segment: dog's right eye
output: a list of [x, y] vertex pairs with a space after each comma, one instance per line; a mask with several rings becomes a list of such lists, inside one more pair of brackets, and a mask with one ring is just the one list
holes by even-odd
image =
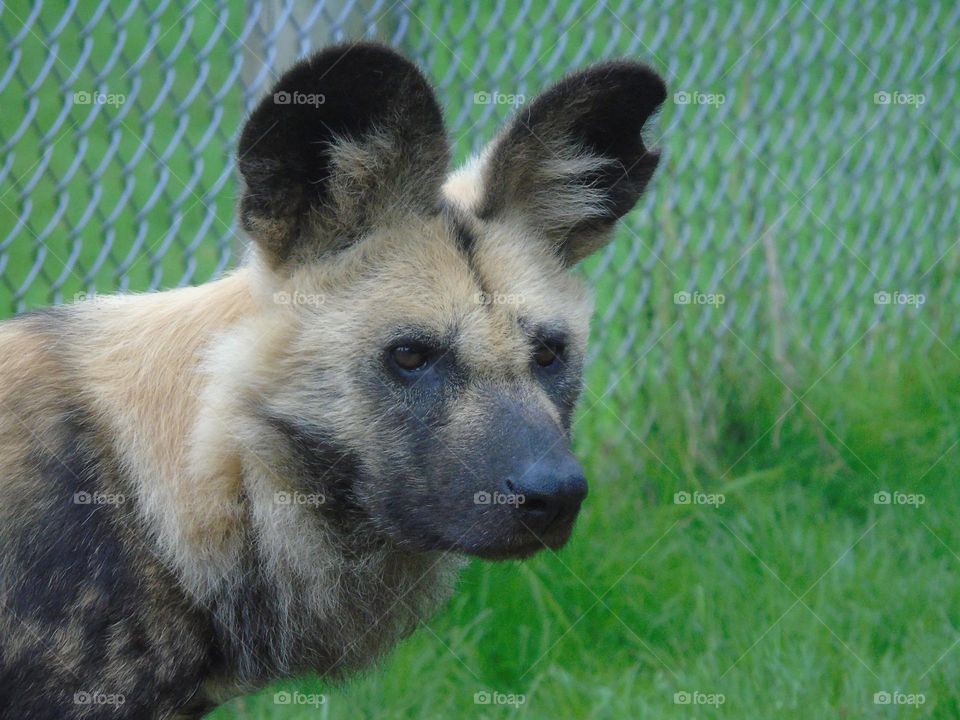
[[425, 367], [429, 359], [429, 352], [424, 348], [420, 346], [404, 344], [395, 347], [390, 351], [390, 356], [394, 363], [402, 370], [406, 372], [415, 372]]

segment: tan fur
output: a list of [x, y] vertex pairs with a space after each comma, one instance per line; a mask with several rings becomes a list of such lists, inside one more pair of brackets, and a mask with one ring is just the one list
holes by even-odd
[[239, 517], [240, 475], [236, 458], [221, 454], [214, 455], [215, 471], [198, 472], [189, 455], [188, 438], [197, 419], [200, 395], [207, 379], [199, 369], [203, 354], [216, 335], [254, 309], [243, 270], [218, 282], [160, 294], [100, 297], [77, 307], [77, 332], [85, 341], [70, 348], [68, 355], [84, 394], [110, 432], [136, 489], [137, 503], [163, 552], [184, 567], [184, 552], [197, 559], [213, 554], [235, 533]]

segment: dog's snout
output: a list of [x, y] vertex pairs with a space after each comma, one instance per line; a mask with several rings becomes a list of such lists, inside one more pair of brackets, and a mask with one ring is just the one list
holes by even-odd
[[520, 474], [505, 481], [506, 491], [517, 498], [515, 504], [522, 521], [534, 532], [543, 532], [556, 523], [573, 521], [587, 493], [587, 481], [579, 464], [568, 452], [560, 458], [544, 458], [533, 463]]

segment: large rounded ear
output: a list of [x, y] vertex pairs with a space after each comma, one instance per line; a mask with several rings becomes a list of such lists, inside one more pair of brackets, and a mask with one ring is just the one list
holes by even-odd
[[240, 137], [238, 164], [245, 183], [240, 209], [242, 223], [273, 267], [311, 261], [348, 246], [374, 227], [412, 214], [429, 215], [438, 211], [441, 186], [449, 165], [449, 149], [441, 112], [428, 81], [412, 63], [389, 48], [371, 42], [332, 47], [303, 60], [286, 72], [248, 119]]
[[646, 147], [641, 132], [645, 123], [666, 98], [666, 86], [652, 69], [632, 61], [612, 61], [598, 64], [564, 78], [522, 109], [482, 154], [473, 172], [475, 187], [465, 190], [473, 210], [481, 219], [497, 219], [520, 224], [547, 237], [570, 266], [609, 242], [615, 222], [636, 204], [659, 162], [659, 153]]

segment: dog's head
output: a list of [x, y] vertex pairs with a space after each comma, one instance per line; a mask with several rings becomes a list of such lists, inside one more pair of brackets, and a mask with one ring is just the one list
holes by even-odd
[[295, 492], [323, 495], [323, 511], [361, 523], [414, 550], [452, 550], [490, 558], [520, 557], [565, 544], [587, 489], [586, 479], [570, 448], [570, 422], [579, 391], [592, 301], [571, 267], [610, 240], [615, 222], [633, 207], [657, 166], [658, 154], [644, 145], [640, 129], [665, 98], [664, 82], [647, 67], [625, 60], [603, 63], [566, 77], [521, 110], [479, 157], [462, 170], [448, 176], [449, 148], [440, 109], [430, 86], [414, 65], [385, 46], [361, 44], [330, 48], [292, 67], [251, 115], [240, 138], [239, 163], [246, 187], [241, 204], [242, 225], [254, 240], [265, 314], [273, 331], [261, 352], [264, 368], [253, 402], [264, 433], [279, 450], [274, 461]]

